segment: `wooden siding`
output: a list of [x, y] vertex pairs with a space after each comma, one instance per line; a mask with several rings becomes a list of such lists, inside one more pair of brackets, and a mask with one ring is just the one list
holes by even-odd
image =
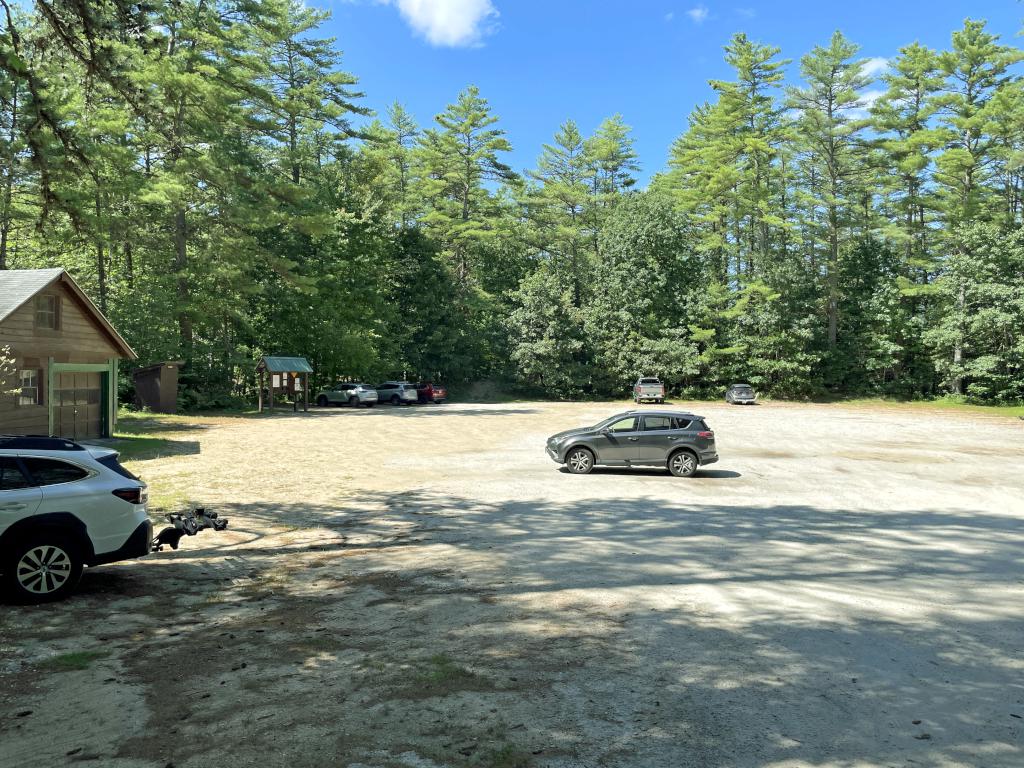
[[48, 406], [50, 393], [45, 391], [47, 379], [47, 362], [51, 357], [58, 363], [104, 363], [121, 356], [106, 334], [82, 308], [72, 293], [59, 282], [41, 292], [60, 296], [60, 329], [37, 329], [35, 325], [35, 300], [31, 300], [0, 323], [0, 347], [10, 346], [19, 368], [34, 368], [40, 371], [41, 405], [18, 406], [16, 396], [0, 396], [0, 432], [47, 434], [49, 430]]

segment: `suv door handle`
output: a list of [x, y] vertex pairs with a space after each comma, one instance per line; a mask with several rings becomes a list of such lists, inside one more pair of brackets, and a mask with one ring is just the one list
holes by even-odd
[[636, 437], [628, 437], [630, 438], [626, 438], [630, 441], [636, 441], [640, 438]]
[[678, 439], [677, 437], [672, 436], [668, 436], [667, 439], [669, 441], [674, 441]]
[[0, 504], [0, 509], [5, 510], [17, 511], [26, 508], [26, 504], [18, 502], [8, 502], [10, 503]]

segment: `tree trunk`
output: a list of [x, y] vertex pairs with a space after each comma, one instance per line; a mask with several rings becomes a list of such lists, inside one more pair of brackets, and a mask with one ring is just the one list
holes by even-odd
[[96, 222], [95, 226], [96, 232], [96, 249], [97, 273], [100, 308], [101, 312], [107, 314], [107, 284], [106, 257], [100, 233], [101, 229], [100, 225], [102, 209], [99, 188], [99, 183], [97, 180], [97, 189], [95, 197], [95, 202]]
[[124, 256], [124, 264], [125, 278], [129, 286], [133, 286], [134, 280], [134, 269], [132, 245], [130, 241], [126, 239], [123, 244]]
[[7, 165], [2, 204], [2, 217], [0, 217], [0, 270], [7, 269], [8, 243], [12, 220], [12, 198], [15, 170], [15, 160], [14, 143], [16, 136], [16, 132], [18, 109], [18, 85], [15, 81], [12, 88], [11, 99], [10, 128], [8, 138], [10, 153], [7, 159]]
[[835, 205], [829, 205], [829, 260], [827, 278], [828, 348], [833, 351], [837, 344], [838, 306], [837, 274], [838, 266], [838, 213]]
[[959, 372], [959, 368], [963, 360], [963, 318], [966, 298], [964, 285], [961, 284], [958, 289], [956, 310], [957, 314], [957, 333], [954, 345], [953, 356], [954, 376], [952, 380], [952, 393], [958, 395], [963, 395], [963, 379]]
[[179, 335], [182, 357], [187, 363], [191, 361], [193, 342], [193, 330], [189, 304], [190, 294], [188, 277], [186, 271], [188, 265], [187, 258], [187, 225], [185, 208], [176, 210], [174, 224], [174, 234], [175, 254], [174, 263], [177, 285], [177, 299], [178, 303], [177, 318], [179, 329]]

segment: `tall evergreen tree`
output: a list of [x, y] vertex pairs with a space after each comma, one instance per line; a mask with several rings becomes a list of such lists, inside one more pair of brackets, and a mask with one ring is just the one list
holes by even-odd
[[491, 113], [489, 105], [476, 86], [470, 86], [460, 94], [458, 100], [435, 118], [438, 127], [425, 130], [420, 138], [420, 161], [423, 175], [423, 194], [431, 206], [422, 220], [428, 231], [441, 242], [460, 282], [467, 285], [471, 282], [474, 262], [481, 254], [483, 244], [500, 230], [499, 200], [485, 185], [489, 182], [513, 183], [518, 180], [517, 174], [501, 160], [501, 155], [512, 150], [503, 129], [495, 127], [500, 119]]
[[807, 86], [789, 89], [790, 106], [799, 112], [796, 129], [799, 146], [802, 179], [798, 199], [807, 212], [801, 224], [803, 237], [812, 269], [822, 275], [828, 349], [834, 351], [837, 341], [840, 294], [839, 271], [840, 250], [849, 237], [857, 215], [857, 207], [862, 198], [862, 184], [866, 170], [863, 160], [862, 122], [852, 112], [862, 106], [860, 92], [871, 82], [863, 73], [861, 63], [854, 58], [860, 48], [836, 31], [827, 47], [818, 46], [802, 58], [800, 70]]

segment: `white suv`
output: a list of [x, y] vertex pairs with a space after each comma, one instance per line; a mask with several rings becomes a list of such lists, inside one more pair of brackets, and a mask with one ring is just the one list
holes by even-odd
[[118, 453], [110, 448], [90, 446], [59, 438], [24, 436], [0, 436], [0, 584], [19, 602], [40, 602], [59, 599], [74, 591], [84, 567], [144, 556], [150, 552], [153, 530], [146, 511], [146, 485], [118, 463]]

